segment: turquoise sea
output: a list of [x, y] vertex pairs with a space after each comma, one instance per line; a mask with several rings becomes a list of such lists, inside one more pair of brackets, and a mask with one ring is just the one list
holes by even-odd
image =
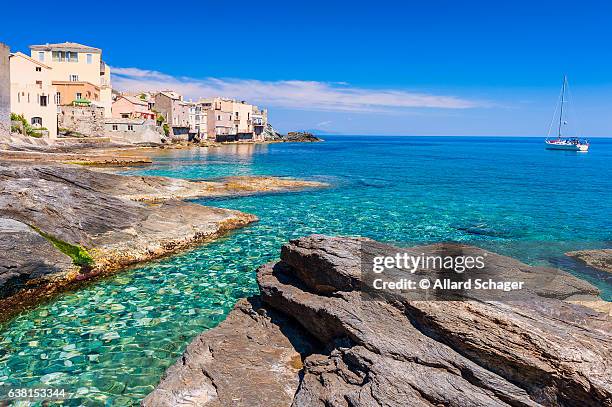
[[279, 175], [329, 182], [329, 188], [299, 192], [226, 199], [196, 200], [202, 204], [237, 209], [259, 215], [260, 222], [232, 233], [222, 239], [173, 257], [141, 266], [97, 282], [23, 314], [0, 328], [0, 385], [65, 387], [78, 394], [66, 405], [135, 405], [149, 392], [194, 336], [222, 321], [237, 299], [256, 293], [254, 273], [257, 266], [278, 257], [280, 245], [289, 239], [313, 233], [361, 235], [402, 245], [449, 240], [469, 242], [522, 259], [530, 264], [558, 266], [590, 281], [602, 289], [604, 299], [612, 300], [612, 277], [580, 265], [562, 255], [565, 251], [585, 248], [612, 247], [612, 139], [593, 139], [590, 153], [545, 151], [542, 138], [328, 136], [324, 143], [243, 145], [162, 152], [151, 167], [134, 169], [127, 173], [195, 179], [211, 179], [232, 175]]

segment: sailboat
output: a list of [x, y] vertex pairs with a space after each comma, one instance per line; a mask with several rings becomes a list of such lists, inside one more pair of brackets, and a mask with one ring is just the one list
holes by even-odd
[[[559, 117], [557, 138], [549, 139], [548, 137], [545, 141], [546, 145], [546, 149], [555, 150], [565, 150], [583, 152], [587, 152], [589, 148], [589, 144], [588, 140], [584, 140], [574, 137], [569, 138], [563, 136], [564, 127], [569, 123], [564, 118], [564, 114], [567, 115], [567, 109], [565, 109], [565, 105], [567, 102], [567, 98], [566, 94], [568, 86], [567, 76], [564, 76], [560, 100], [560, 113]], [[548, 136], [549, 138], [555, 115], [553, 115], [553, 120], [549, 129]]]

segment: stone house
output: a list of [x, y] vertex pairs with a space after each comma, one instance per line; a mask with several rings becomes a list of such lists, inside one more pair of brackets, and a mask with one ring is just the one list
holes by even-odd
[[171, 91], [162, 91], [155, 95], [155, 110], [163, 116], [170, 129], [170, 136], [175, 139], [186, 140], [189, 138], [189, 104], [182, 100], [182, 96], [175, 92]]
[[105, 132], [106, 136], [110, 137], [112, 141], [129, 143], [133, 144], [150, 143], [159, 144], [163, 142], [163, 135], [155, 121], [151, 119], [139, 118], [105, 118]]
[[0, 135], [7, 134], [10, 132], [10, 111], [11, 113], [10, 104], [10, 66], [9, 59], [10, 51], [8, 46], [0, 42]]
[[101, 137], [105, 135], [105, 123], [104, 119], [105, 111], [105, 107], [94, 105], [71, 105], [69, 106], [60, 106], [60, 112], [58, 115], [58, 122], [60, 133], [70, 132], [89, 137]]
[[52, 68], [20, 52], [16, 52], [10, 55], [10, 104], [11, 112], [22, 115], [32, 127], [46, 128], [49, 136], [54, 139], [57, 135], [57, 116], [56, 89], [52, 84]]

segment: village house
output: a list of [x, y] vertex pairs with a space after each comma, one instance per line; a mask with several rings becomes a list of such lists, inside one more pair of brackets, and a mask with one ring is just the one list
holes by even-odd
[[57, 91], [56, 100], [59, 105], [70, 105], [77, 101], [83, 102], [84, 101], [90, 101], [95, 103], [100, 102], [100, 88], [88, 82], [52, 81]]
[[53, 138], [57, 137], [57, 116], [56, 89], [52, 84], [52, 68], [43, 63], [19, 52], [10, 55], [10, 104], [11, 112], [24, 116], [28, 124], [35, 128], [46, 129], [49, 137]]
[[182, 96], [175, 92], [171, 91], [162, 91], [155, 95], [155, 110], [164, 117], [165, 122], [169, 127], [171, 137], [175, 139], [188, 140], [189, 136], [189, 104], [182, 100]]
[[115, 118], [148, 119], [155, 120], [156, 114], [149, 109], [149, 103], [145, 100], [135, 96], [119, 95], [112, 104], [112, 117]]
[[0, 135], [7, 134], [10, 132], [10, 67], [9, 59], [10, 51], [8, 46], [0, 42]]
[[222, 142], [244, 140], [263, 141], [263, 131], [267, 123], [267, 110], [260, 110], [257, 106], [249, 104], [244, 101], [237, 101], [232, 99], [222, 98], [214, 98], [212, 99], [201, 99], [200, 104], [207, 100], [207, 133], [208, 139]]
[[208, 117], [207, 112], [211, 107], [211, 102], [207, 99], [201, 99], [196, 102], [187, 102], [189, 106], [189, 133], [192, 138], [196, 138], [200, 140], [208, 138], [207, 133], [207, 125]]
[[[64, 82], [87, 83], [94, 86], [89, 89], [93, 97], [96, 86], [99, 100], [91, 100], [94, 104], [103, 106], [105, 117], [111, 117], [112, 93], [110, 78], [110, 68], [102, 59], [102, 53], [100, 49], [72, 42], [65, 43], [34, 45], [30, 46], [32, 58], [52, 68], [51, 73], [51, 79], [53, 83], [62, 84], [61, 90]], [[68, 95], [61, 95], [61, 104], [68, 105], [73, 102]], [[70, 92], [76, 96], [76, 88], [71, 88]], [[83, 99], [86, 93], [80, 92]]]
[[268, 122], [267, 114], [267, 109], [261, 109], [257, 106], [253, 106], [252, 115], [251, 114], [252, 119], [253, 131], [255, 141], [264, 141], [264, 137], [263, 133]]
[[221, 142], [228, 141], [236, 141], [236, 128], [233, 122], [233, 99], [215, 98], [211, 100], [211, 108], [207, 112], [207, 129], [208, 139]]

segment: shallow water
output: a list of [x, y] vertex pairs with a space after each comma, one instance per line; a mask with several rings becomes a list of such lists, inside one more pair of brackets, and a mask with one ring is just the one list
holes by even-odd
[[586, 154], [544, 150], [542, 140], [521, 138], [369, 137], [334, 136], [323, 143], [240, 146], [163, 152], [151, 167], [136, 169], [129, 173], [203, 179], [234, 175], [275, 175], [301, 177], [329, 182], [331, 188], [294, 193], [195, 201], [204, 204], [237, 209], [258, 215], [261, 221], [197, 249], [116, 275], [27, 312], [3, 326], [0, 341], [0, 383], [24, 386], [46, 385], [67, 387], [81, 395], [66, 405], [134, 405], [155, 386], [161, 375], [195, 335], [220, 323], [237, 299], [257, 292], [253, 274], [257, 266], [278, 256], [280, 245], [289, 239], [312, 233], [362, 235], [403, 245], [444, 240], [471, 242], [521, 259], [531, 264], [557, 265], [592, 282], [602, 289], [604, 298], [612, 300], [611, 276], [583, 267], [562, 255], [565, 251], [593, 247], [612, 247], [612, 224], [610, 206], [612, 199], [612, 139], [593, 139], [592, 150]]

